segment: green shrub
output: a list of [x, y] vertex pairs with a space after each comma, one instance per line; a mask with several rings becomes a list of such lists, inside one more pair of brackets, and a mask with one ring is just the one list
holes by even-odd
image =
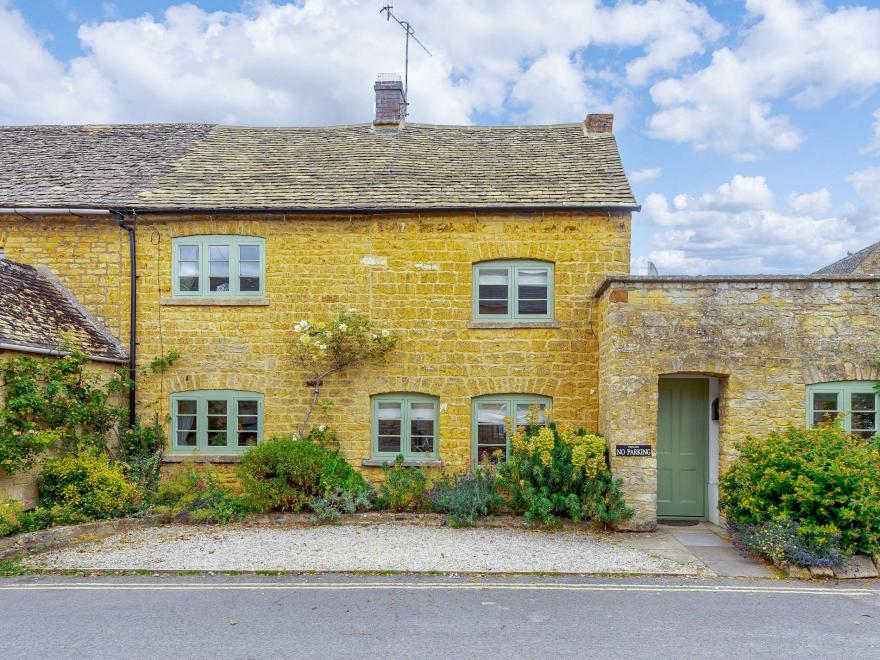
[[371, 489], [361, 475], [357, 473], [339, 452], [317, 444], [308, 439], [295, 439], [276, 437], [246, 452], [236, 469], [246, 498], [253, 507], [260, 511], [286, 511], [297, 512], [310, 507], [316, 498], [326, 496], [339, 490], [346, 492], [367, 492]]
[[798, 524], [788, 519], [769, 520], [759, 524], [744, 524], [736, 523], [728, 519], [727, 526], [735, 545], [750, 553], [762, 556], [780, 566], [821, 567], [831, 567], [845, 563], [845, 557], [839, 546], [839, 536], [830, 541], [818, 539], [813, 535], [804, 533]]
[[312, 514], [309, 519], [310, 524], [319, 524], [339, 521], [342, 514], [351, 514], [372, 508], [370, 493], [366, 491], [345, 491], [337, 488], [334, 492], [317, 498], [311, 503]]
[[635, 512], [625, 504], [621, 491], [621, 483], [612, 479], [607, 464], [605, 440], [600, 435], [586, 433], [583, 429], [559, 428], [554, 423], [540, 427], [533, 424], [519, 428], [511, 434], [511, 452], [509, 458], [498, 467], [502, 485], [510, 496], [512, 509], [523, 513], [527, 520], [553, 526], [562, 516], [575, 520], [592, 519], [606, 527], [611, 527], [633, 516]]
[[19, 531], [19, 518], [23, 510], [23, 506], [19, 501], [12, 499], [9, 499], [0, 501], [0, 537], [8, 536]]
[[880, 454], [863, 440], [850, 435], [837, 423], [807, 430], [792, 428], [780, 433], [772, 433], [765, 439], [747, 438], [739, 447], [739, 456], [722, 476], [720, 482], [720, 509], [729, 520], [740, 525], [760, 525], [773, 520], [788, 520], [796, 524], [798, 532], [807, 542], [821, 546], [839, 542], [843, 553], [864, 552], [870, 554], [880, 551]]
[[497, 488], [495, 467], [490, 463], [479, 467], [473, 467], [464, 473], [442, 476], [433, 486], [427, 496], [434, 510], [446, 514], [453, 527], [473, 525], [478, 517], [491, 515], [500, 509], [504, 503]]
[[38, 506], [36, 508], [22, 512], [18, 518], [19, 533], [31, 532], [41, 530], [52, 526], [54, 522], [51, 510], [47, 508]]
[[148, 499], [155, 496], [159, 483], [162, 451], [164, 446], [164, 433], [161, 426], [157, 423], [146, 426], [141, 426], [141, 420], [137, 419], [134, 427], [122, 429], [119, 434], [118, 458], [124, 464], [129, 480], [136, 484]]
[[393, 466], [384, 465], [385, 480], [380, 486], [378, 498], [379, 507], [399, 512], [409, 511], [413, 512], [424, 511], [428, 509], [427, 491], [428, 487], [428, 481], [425, 472], [417, 467], [405, 467], [403, 455], [398, 455]]
[[209, 465], [202, 466], [188, 465], [183, 467], [172, 476], [160, 484], [157, 500], [159, 504], [158, 511], [166, 511], [177, 519], [205, 523], [226, 524], [242, 520], [251, 510], [244, 498], [222, 483], [218, 472]]
[[39, 479], [40, 499], [41, 506], [52, 508], [52, 514], [57, 524], [66, 524], [131, 515], [140, 509], [142, 501], [141, 495], [135, 485], [128, 481], [122, 465], [118, 463], [111, 464], [107, 455], [91, 448], [74, 455], [44, 461]]

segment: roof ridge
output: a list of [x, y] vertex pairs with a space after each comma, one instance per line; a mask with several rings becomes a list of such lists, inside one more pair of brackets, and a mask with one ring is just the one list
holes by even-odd
[[[872, 254], [880, 248], [880, 240], [852, 253], [849, 253], [844, 257], [821, 268], [812, 274], [818, 275], [829, 274], [838, 272], [847, 273], [852, 273]], [[848, 270], [839, 271], [840, 266]]]

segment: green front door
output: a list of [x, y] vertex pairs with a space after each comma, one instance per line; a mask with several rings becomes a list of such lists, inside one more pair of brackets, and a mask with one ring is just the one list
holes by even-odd
[[657, 517], [705, 519], [708, 484], [709, 396], [709, 383], [707, 379], [689, 378], [661, 378], [659, 384], [657, 455]]

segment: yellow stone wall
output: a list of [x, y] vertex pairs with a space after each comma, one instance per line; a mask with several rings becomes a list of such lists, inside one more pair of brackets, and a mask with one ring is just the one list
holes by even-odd
[[[332, 217], [265, 215], [140, 216], [137, 220], [139, 295], [138, 312], [139, 364], [144, 367], [153, 357], [176, 350], [183, 356], [163, 378], [146, 378], [139, 391], [140, 411], [166, 419], [170, 394], [191, 389], [234, 389], [261, 392], [265, 397], [265, 435], [294, 432], [305, 411], [310, 393], [291, 358], [292, 327], [300, 318], [327, 318], [344, 308], [356, 308], [399, 335], [402, 341], [386, 359], [328, 379], [323, 395], [336, 404], [327, 422], [338, 430], [343, 452], [356, 465], [370, 454], [370, 395], [407, 390], [440, 397], [440, 458], [460, 466], [471, 457], [471, 397], [499, 393], [528, 393], [553, 397], [556, 418], [595, 429], [598, 422], [597, 340], [593, 326], [596, 306], [591, 294], [606, 275], [629, 272], [630, 214], [456, 214]], [[42, 219], [38, 221], [0, 217], [0, 240], [8, 258], [32, 264], [46, 263], [84, 303], [127, 343], [127, 236], [111, 219]], [[263, 237], [266, 241], [266, 306], [213, 306], [168, 304], [171, 293], [171, 240], [179, 236], [225, 233]], [[470, 329], [472, 263], [487, 259], [545, 259], [555, 263], [555, 315], [559, 328]]]
[[[719, 466], [722, 471], [736, 457], [736, 444], [748, 435], [759, 437], [790, 425], [805, 426], [807, 384], [844, 380], [877, 380], [880, 376], [873, 365], [880, 356], [880, 282], [796, 281], [613, 283], [599, 298], [599, 427], [612, 447], [616, 444], [650, 444], [656, 448], [658, 380], [661, 375], [698, 374], [719, 377], [720, 390]], [[611, 457], [612, 471], [624, 481], [627, 500], [639, 513], [631, 525], [640, 530], [656, 525], [656, 457]]]

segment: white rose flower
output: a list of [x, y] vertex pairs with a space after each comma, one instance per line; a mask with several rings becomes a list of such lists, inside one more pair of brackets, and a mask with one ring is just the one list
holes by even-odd
[[318, 346], [319, 350], [324, 351], [327, 349], [327, 345], [323, 344], [318, 344]]
[[386, 329], [383, 329], [381, 333], [383, 337], [387, 337], [386, 338], [390, 336], [390, 331]]
[[326, 429], [326, 425], [323, 425], [323, 424], [319, 426], [319, 430], [320, 432], [324, 432]]
[[357, 310], [354, 308], [350, 308], [346, 311], [350, 314], [355, 314]]
[[309, 344], [312, 338], [308, 335], [302, 335], [300, 338], [301, 343], [305, 344]]
[[340, 331], [344, 333], [345, 332], [348, 330], [348, 326], [344, 323], [340, 323], [339, 326], [338, 325]]

